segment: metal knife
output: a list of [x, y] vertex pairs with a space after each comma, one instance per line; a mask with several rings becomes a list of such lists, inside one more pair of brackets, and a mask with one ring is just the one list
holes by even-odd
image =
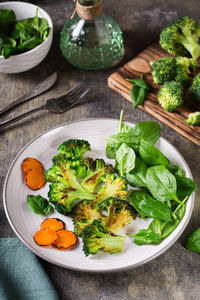
[[22, 96], [8, 105], [2, 108], [0, 108], [0, 116], [12, 108], [26, 101], [43, 93], [49, 89], [53, 86], [57, 79], [57, 74], [56, 72], [54, 73], [46, 79], [34, 87]]

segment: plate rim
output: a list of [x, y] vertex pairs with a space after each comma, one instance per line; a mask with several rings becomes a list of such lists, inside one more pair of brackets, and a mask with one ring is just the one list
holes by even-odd
[[[95, 269], [81, 269], [77, 267], [67, 266], [64, 264], [59, 262], [55, 262], [55, 261], [38, 252], [37, 250], [33, 249], [31, 245], [25, 240], [23, 238], [13, 224], [8, 211], [6, 201], [6, 189], [8, 180], [12, 169], [14, 165], [18, 158], [29, 145], [42, 136], [60, 127], [63, 127], [74, 123], [78, 123], [88, 121], [119, 121], [118, 119], [112, 118], [89, 118], [85, 119], [81, 119], [72, 121], [58, 125], [43, 132], [29, 141], [18, 153], [14, 159], [9, 167], [4, 181], [3, 190], [3, 208], [10, 226], [16, 235], [24, 245], [28, 247], [30, 251], [36, 255], [44, 260], [53, 264], [70, 270], [89, 273], [109, 273], [125, 271], [136, 268], [145, 264], [151, 261], [159, 256], [169, 249], [179, 238], [185, 229], [188, 224], [192, 214], [194, 206], [195, 192], [190, 195], [191, 201], [191, 207], [187, 218], [184, 225], [182, 226], [181, 230], [177, 233], [176, 240], [172, 240], [162, 249], [158, 253], [154, 254], [148, 258], [136, 264], [123, 267], [103, 270], [99, 269], [93, 270]], [[183, 161], [187, 168], [189, 173], [190, 178], [193, 179], [193, 177], [190, 168], [181, 153], [177, 150], [175, 146], [164, 137], [160, 136], [159, 139], [162, 139], [169, 144], [176, 151]], [[125, 121], [123, 122], [128, 123], [134, 126], [136, 124], [129, 121]]]

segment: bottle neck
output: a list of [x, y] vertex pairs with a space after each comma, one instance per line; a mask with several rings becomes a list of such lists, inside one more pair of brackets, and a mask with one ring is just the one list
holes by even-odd
[[79, 3], [84, 6], [92, 6], [97, 4], [101, 1], [99, 0], [78, 0]]

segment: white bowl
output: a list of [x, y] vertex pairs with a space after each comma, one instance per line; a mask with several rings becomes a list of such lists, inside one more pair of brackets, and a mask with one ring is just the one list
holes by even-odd
[[18, 73], [26, 71], [33, 68], [37, 65], [45, 58], [49, 51], [52, 43], [53, 33], [53, 24], [51, 19], [49, 15], [41, 8], [35, 5], [29, 3], [19, 2], [4, 2], [0, 4], [0, 9], [11, 9], [15, 12], [17, 20], [22, 20], [28, 18], [34, 17], [36, 14], [36, 10], [38, 7], [38, 16], [47, 19], [50, 29], [48, 36], [42, 43], [33, 49], [21, 54], [13, 55], [6, 59], [3, 58], [3, 56], [0, 56], [0, 72], [5, 73]]

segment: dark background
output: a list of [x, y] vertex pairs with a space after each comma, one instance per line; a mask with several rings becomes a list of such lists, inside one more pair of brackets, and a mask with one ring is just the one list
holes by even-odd
[[[120, 110], [124, 109], [124, 119], [134, 123], [145, 120], [156, 120], [151, 116], [139, 109], [133, 110], [132, 105], [121, 97], [107, 88], [107, 78], [115, 69], [99, 71], [89, 71], [79, 70], [70, 65], [62, 56], [59, 47], [59, 34], [66, 20], [71, 16], [74, 6], [73, 0], [45, 0], [32, 2], [39, 5], [49, 13], [54, 23], [54, 37], [52, 47], [46, 59], [38, 66], [32, 70], [18, 75], [10, 75], [0, 74], [0, 84], [1, 106], [6, 105], [26, 91], [35, 84], [49, 75], [54, 71], [58, 72], [58, 81], [52, 90], [22, 105], [5, 117], [15, 116], [45, 102], [49, 97], [59, 95], [79, 81], [85, 81], [92, 90], [86, 98], [85, 103], [61, 115], [54, 115], [48, 112], [42, 112], [32, 116], [15, 126], [7, 129], [5, 133], [0, 135], [0, 188], [1, 192], [0, 213], [0, 237], [16, 237], [5, 216], [2, 203], [2, 195], [3, 183], [10, 164], [20, 150], [32, 139], [44, 131], [66, 122], [88, 118], [106, 117], [119, 119]], [[198, 189], [196, 193], [195, 208], [190, 222], [182, 236], [172, 247], [161, 256], [144, 266], [125, 272], [110, 274], [89, 274], [72, 271], [56, 266], [40, 260], [56, 288], [61, 299], [87, 300], [146, 299], [167, 299], [171, 300], [200, 299], [200, 259], [199, 254], [188, 251], [183, 246], [186, 236], [200, 224], [199, 161], [200, 156], [199, 147], [183, 137], [164, 124], [160, 123], [162, 130], [162, 136], [168, 140], [181, 152], [191, 169], [195, 180], [198, 185]], [[199, 0], [182, 1], [168, 0], [106, 0], [104, 4], [104, 12], [112, 16], [117, 22], [123, 31], [124, 43], [126, 51], [123, 63], [133, 57], [142, 49], [157, 38], [164, 25], [182, 15], [188, 15], [200, 21]]]

